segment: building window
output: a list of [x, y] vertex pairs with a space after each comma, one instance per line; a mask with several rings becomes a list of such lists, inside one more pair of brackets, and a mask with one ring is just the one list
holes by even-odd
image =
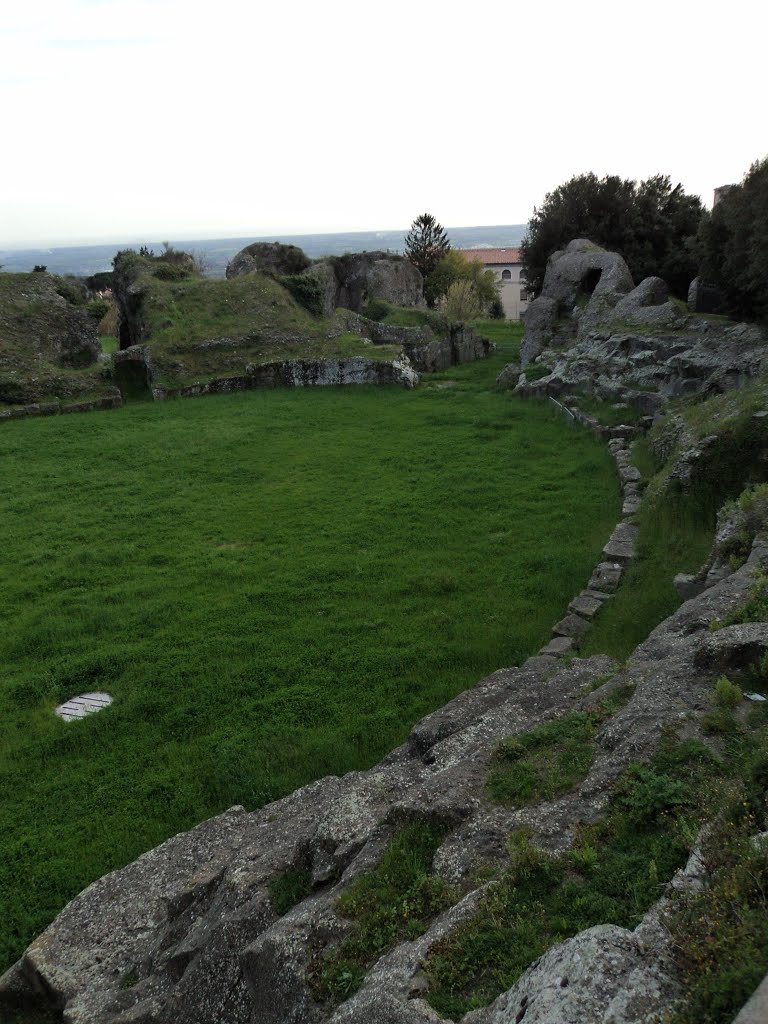
[[511, 271], [508, 269], [503, 269], [501, 275], [502, 281], [511, 281]]
[[528, 291], [525, 289], [521, 289], [520, 296], [520, 301], [523, 302], [527, 302], [528, 300]]

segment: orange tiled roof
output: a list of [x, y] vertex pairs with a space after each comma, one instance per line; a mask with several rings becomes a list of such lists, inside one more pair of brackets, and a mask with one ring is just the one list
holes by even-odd
[[485, 265], [512, 264], [521, 263], [520, 248], [481, 248], [479, 249], [469, 249], [457, 250], [468, 259], [480, 261]]

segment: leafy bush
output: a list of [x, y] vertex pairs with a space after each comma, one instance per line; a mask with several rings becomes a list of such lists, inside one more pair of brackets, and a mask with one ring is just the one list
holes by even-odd
[[739, 687], [734, 684], [725, 676], [721, 676], [717, 681], [715, 686], [714, 703], [721, 708], [734, 708], [742, 701], [742, 693]]
[[311, 275], [296, 274], [283, 276], [278, 278], [279, 282], [288, 290], [295, 300], [313, 316], [320, 318], [323, 314], [323, 293], [319, 281]]
[[98, 323], [100, 323], [112, 307], [112, 303], [104, 299], [94, 299], [87, 303], [86, 309], [90, 317]]
[[363, 311], [363, 315], [369, 319], [378, 322], [382, 321], [393, 309], [392, 305], [384, 300], [375, 297], [369, 299]]
[[84, 280], [71, 277], [56, 277], [56, 292], [69, 303], [76, 306], [81, 306], [85, 304], [87, 300], [87, 289]]
[[159, 280], [173, 282], [185, 280], [191, 276], [191, 268], [181, 263], [173, 263], [161, 261], [162, 257], [157, 257], [151, 269], [152, 275]]

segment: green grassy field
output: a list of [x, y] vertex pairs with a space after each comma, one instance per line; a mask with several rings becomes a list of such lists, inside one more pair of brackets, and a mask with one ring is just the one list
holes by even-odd
[[[517, 401], [492, 385], [518, 340], [513, 327], [489, 324], [502, 348], [492, 359], [436, 374], [416, 390], [362, 388], [270, 391], [126, 407], [110, 412], [5, 423], [0, 430], [0, 534], [3, 538], [0, 577], [0, 816], [0, 967], [9, 964], [67, 901], [95, 877], [130, 860], [159, 841], [236, 802], [253, 808], [319, 776], [369, 766], [405, 738], [414, 721], [499, 666], [517, 663], [537, 649], [576, 591], [584, 584], [618, 515], [619, 489], [608, 453], [587, 432], [570, 427], [544, 404]], [[51, 713], [58, 701], [96, 688], [113, 694], [114, 706], [82, 722], [65, 724]]]

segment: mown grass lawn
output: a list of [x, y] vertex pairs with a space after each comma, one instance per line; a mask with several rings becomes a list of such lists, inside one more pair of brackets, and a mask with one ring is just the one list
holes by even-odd
[[[492, 359], [435, 375], [415, 391], [363, 388], [270, 391], [127, 407], [112, 412], [11, 422], [0, 428], [0, 610], [0, 966], [9, 964], [73, 894], [165, 838], [236, 802], [253, 808], [319, 776], [369, 766], [406, 737], [414, 721], [499, 666], [517, 663], [536, 650], [587, 578], [618, 515], [619, 491], [608, 453], [587, 432], [570, 428], [544, 405], [518, 401], [492, 387], [516, 340], [513, 329], [500, 327], [502, 351]], [[51, 714], [58, 701], [95, 689], [111, 692], [114, 706], [84, 721], [66, 724]]]

